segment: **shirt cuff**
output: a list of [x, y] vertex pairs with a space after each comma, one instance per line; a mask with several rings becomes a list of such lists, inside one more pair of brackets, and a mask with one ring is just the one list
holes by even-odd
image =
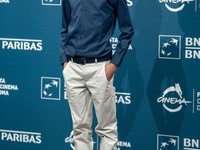
[[118, 66], [119, 67], [121, 65], [123, 58], [121, 55], [116, 52], [115, 51], [114, 55], [113, 55], [111, 60], [110, 63], [112, 63]]
[[62, 55], [60, 58], [60, 64], [63, 66], [65, 62], [69, 62], [70, 58], [70, 56], [66, 55]]

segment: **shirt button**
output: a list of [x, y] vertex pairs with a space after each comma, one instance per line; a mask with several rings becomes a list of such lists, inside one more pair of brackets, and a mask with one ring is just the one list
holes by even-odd
[[79, 24], [82, 26], [85, 24], [81, 23]]

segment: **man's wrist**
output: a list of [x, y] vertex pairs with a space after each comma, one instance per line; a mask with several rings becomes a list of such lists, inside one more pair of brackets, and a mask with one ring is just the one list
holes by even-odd
[[110, 64], [114, 65], [112, 66], [116, 68], [117, 68], [119, 67], [115, 64], [111, 62]]

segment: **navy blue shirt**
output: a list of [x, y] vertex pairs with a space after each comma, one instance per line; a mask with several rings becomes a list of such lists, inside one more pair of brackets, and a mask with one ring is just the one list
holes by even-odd
[[110, 62], [120, 67], [120, 65], [134, 35], [134, 31], [128, 8], [126, 0], [62, 0], [62, 27], [60, 43], [60, 51], [59, 49], [60, 57], [60, 62], [62, 66], [64, 62], [69, 62], [69, 56], [78, 56], [99, 58], [108, 54], [112, 51], [111, 43], [109, 41], [113, 34], [115, 27], [117, 18], [121, 33], [119, 37], [119, 42], [113, 55]]

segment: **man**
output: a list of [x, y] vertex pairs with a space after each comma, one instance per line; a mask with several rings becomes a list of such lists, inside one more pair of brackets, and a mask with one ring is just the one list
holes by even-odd
[[[62, 0], [62, 26], [60, 46], [60, 63], [64, 66], [63, 75], [66, 85], [69, 105], [70, 107], [73, 124], [75, 150], [93, 150], [93, 146], [92, 131], [91, 127], [92, 123], [92, 107], [94, 106], [98, 124], [95, 129], [95, 131], [101, 138], [100, 150], [116, 150], [116, 146], [118, 138], [116, 113], [115, 92], [115, 88], [113, 85], [113, 80], [115, 72], [120, 65], [127, 50], [131, 42], [134, 32], [132, 23], [127, 5], [126, 0]], [[116, 52], [112, 56], [112, 48], [109, 42], [110, 37], [112, 36], [115, 28], [117, 17], [121, 34], [119, 38], [120, 43], [116, 46]]]

